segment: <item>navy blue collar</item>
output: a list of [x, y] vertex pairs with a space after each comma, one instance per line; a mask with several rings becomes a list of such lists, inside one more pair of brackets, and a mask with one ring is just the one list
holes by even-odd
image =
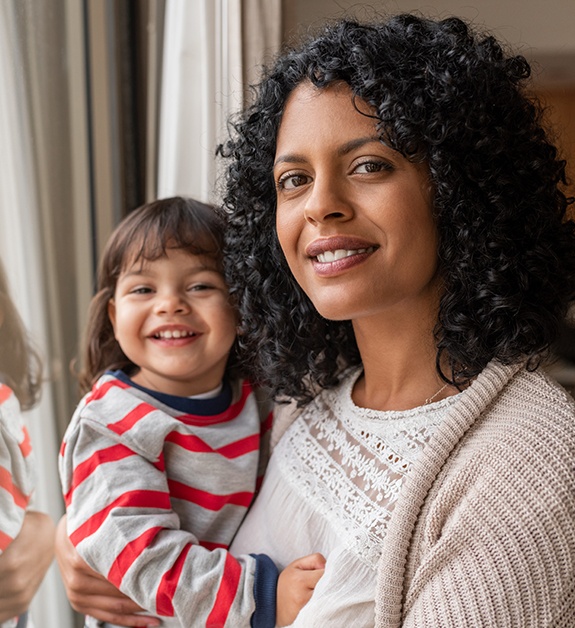
[[182, 413], [203, 416], [210, 416], [219, 414], [227, 410], [231, 404], [232, 400], [232, 389], [227, 377], [223, 381], [222, 389], [218, 395], [212, 398], [204, 399], [196, 399], [172, 395], [149, 389], [139, 385], [132, 380], [122, 370], [106, 371], [106, 373], [133, 387], [142, 391], [162, 403]]

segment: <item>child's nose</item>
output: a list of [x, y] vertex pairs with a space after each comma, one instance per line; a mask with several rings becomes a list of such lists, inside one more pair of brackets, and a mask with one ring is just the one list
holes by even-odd
[[182, 295], [176, 292], [168, 292], [161, 295], [156, 308], [158, 313], [175, 314], [189, 312], [190, 308], [189, 304]]

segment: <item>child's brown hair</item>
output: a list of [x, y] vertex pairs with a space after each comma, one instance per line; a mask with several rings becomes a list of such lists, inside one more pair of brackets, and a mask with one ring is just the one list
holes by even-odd
[[[81, 370], [78, 376], [82, 393], [89, 391], [97, 379], [107, 370], [123, 369], [128, 371], [136, 366], [124, 353], [115, 338], [113, 329], [108, 313], [108, 304], [114, 295], [118, 279], [122, 271], [137, 261], [153, 261], [165, 255], [167, 249], [182, 249], [194, 255], [205, 255], [215, 260], [221, 271], [223, 266], [223, 242], [224, 222], [222, 214], [214, 207], [189, 198], [173, 197], [152, 202], [135, 209], [118, 225], [110, 237], [99, 263], [97, 291], [91, 302], [88, 315], [87, 330], [84, 341]], [[230, 356], [228, 366], [233, 362]], [[235, 355], [235, 345], [231, 353]]]
[[42, 363], [37, 351], [33, 346], [27, 331], [17, 310], [10, 296], [8, 282], [4, 268], [0, 262], [0, 381], [4, 381], [13, 391], [19, 401], [22, 410], [31, 409], [38, 401], [40, 396], [42, 380]]

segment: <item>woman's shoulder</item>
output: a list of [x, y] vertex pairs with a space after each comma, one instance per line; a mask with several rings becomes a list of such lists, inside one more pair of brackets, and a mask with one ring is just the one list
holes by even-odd
[[539, 430], [544, 426], [546, 430], [562, 430], [575, 435], [575, 402], [572, 396], [549, 375], [541, 368], [532, 371], [522, 368], [514, 376], [493, 403], [493, 413], [500, 417], [504, 421], [519, 423]]
[[575, 469], [570, 462], [575, 458], [575, 402], [569, 394], [541, 368], [531, 371], [522, 366], [516, 371], [493, 397], [476, 419], [455, 450], [460, 450], [459, 460], [481, 459], [482, 474], [488, 474], [491, 469], [497, 474], [516, 475], [535, 474], [541, 480], [560, 475], [575, 488]]

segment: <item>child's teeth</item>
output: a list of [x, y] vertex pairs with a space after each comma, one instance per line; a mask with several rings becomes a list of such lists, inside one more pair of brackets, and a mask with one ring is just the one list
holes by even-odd
[[193, 334], [186, 331], [175, 330], [171, 331], [167, 330], [156, 334], [156, 337], [166, 339], [170, 339], [174, 338], [175, 339], [187, 337]]

